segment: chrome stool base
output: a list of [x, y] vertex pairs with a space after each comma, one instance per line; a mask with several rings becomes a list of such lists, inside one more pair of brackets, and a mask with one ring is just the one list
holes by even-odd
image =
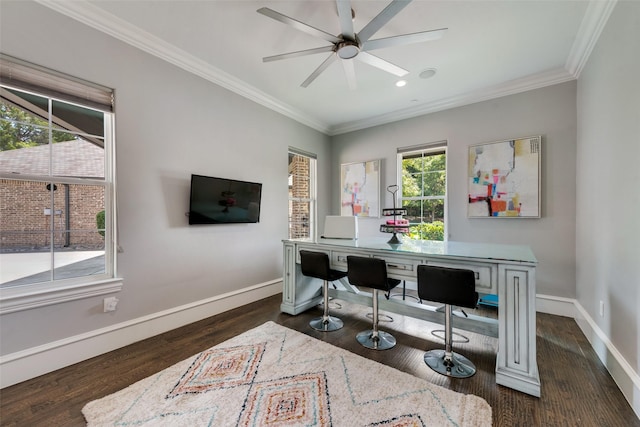
[[379, 350], [384, 350], [393, 348], [396, 344], [396, 338], [390, 334], [386, 332], [382, 331], [377, 331], [377, 337], [374, 337], [374, 330], [367, 330], [361, 332], [357, 334], [356, 338], [359, 343], [365, 347], [370, 349]]
[[328, 332], [337, 330], [341, 329], [344, 325], [343, 321], [336, 317], [330, 316], [325, 317], [320, 317], [312, 319], [308, 324], [314, 329], [320, 331]]
[[453, 352], [451, 354], [451, 358], [447, 360], [445, 350], [441, 349], [436, 349], [425, 352], [424, 359], [425, 363], [433, 370], [443, 375], [455, 378], [467, 378], [473, 376], [476, 372], [476, 367], [471, 361], [461, 354]]

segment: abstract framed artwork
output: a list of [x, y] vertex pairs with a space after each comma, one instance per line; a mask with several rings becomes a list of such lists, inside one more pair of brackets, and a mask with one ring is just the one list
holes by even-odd
[[468, 169], [468, 206], [467, 213], [469, 218], [540, 218], [541, 214], [541, 135], [474, 145], [469, 146]]
[[380, 160], [373, 160], [371, 161], [350, 163], [341, 165], [340, 185], [341, 205], [341, 216], [372, 217], [377, 219], [380, 215]]

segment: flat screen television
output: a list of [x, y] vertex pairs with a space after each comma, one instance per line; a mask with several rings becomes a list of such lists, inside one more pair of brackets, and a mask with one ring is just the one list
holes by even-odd
[[219, 224], [242, 223], [259, 223], [262, 184], [237, 180], [197, 175], [193, 174], [191, 178], [189, 216], [189, 224]]

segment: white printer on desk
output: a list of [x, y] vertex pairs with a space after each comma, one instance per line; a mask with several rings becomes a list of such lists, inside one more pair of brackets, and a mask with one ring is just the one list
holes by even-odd
[[347, 239], [354, 240], [358, 238], [358, 223], [357, 221], [358, 217], [354, 216], [326, 216], [325, 221], [324, 234], [320, 237], [327, 239]]

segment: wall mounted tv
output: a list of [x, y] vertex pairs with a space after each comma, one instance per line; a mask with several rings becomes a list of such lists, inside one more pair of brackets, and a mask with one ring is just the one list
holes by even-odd
[[219, 224], [242, 223], [259, 223], [262, 184], [237, 180], [205, 176], [193, 174], [191, 178], [191, 186], [189, 216], [189, 224]]

